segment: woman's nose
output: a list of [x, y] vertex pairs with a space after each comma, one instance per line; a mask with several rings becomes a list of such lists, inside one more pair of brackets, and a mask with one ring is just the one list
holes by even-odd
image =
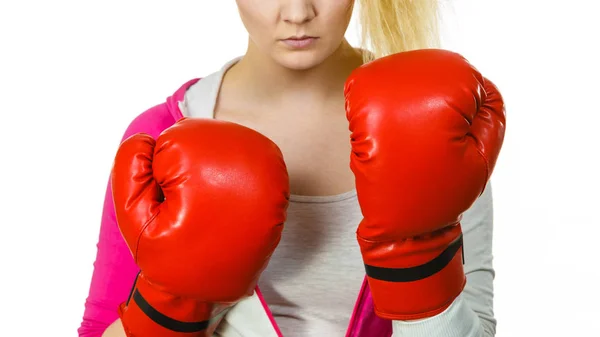
[[312, 0], [281, 0], [282, 4], [281, 10], [281, 14], [282, 20], [290, 23], [297, 24], [301, 24], [312, 20], [316, 16], [316, 12], [314, 4]]

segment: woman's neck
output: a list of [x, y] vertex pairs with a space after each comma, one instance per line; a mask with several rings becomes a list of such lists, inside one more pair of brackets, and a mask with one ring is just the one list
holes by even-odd
[[341, 94], [344, 83], [350, 72], [362, 63], [362, 58], [360, 52], [353, 48], [345, 39], [340, 46], [333, 54], [320, 64], [310, 69], [304, 70], [296, 70], [287, 68], [279, 64], [269, 56], [257, 50], [250, 40], [247, 52], [243, 58], [229, 70], [225, 76], [224, 82], [228, 82], [228, 86], [242, 95], [265, 101], [296, 101], [306, 99], [324, 99]]

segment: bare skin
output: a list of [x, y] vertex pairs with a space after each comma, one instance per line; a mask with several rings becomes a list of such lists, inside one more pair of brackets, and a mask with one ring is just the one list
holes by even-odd
[[260, 68], [254, 67], [251, 48], [246, 56], [229, 70], [225, 76], [216, 109], [216, 118], [234, 122], [253, 128], [273, 140], [282, 150], [289, 171], [292, 194], [305, 195], [331, 195], [346, 192], [354, 188], [354, 179], [349, 167], [350, 146], [348, 124], [345, 116], [343, 90], [344, 82], [351, 71], [362, 63], [361, 55], [344, 41], [339, 50], [319, 66], [300, 72], [284, 68], [274, 64], [266, 64]]

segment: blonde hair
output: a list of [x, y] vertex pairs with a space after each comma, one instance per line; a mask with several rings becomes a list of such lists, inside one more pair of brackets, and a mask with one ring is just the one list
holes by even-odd
[[362, 47], [369, 52], [362, 53], [366, 62], [388, 55], [416, 49], [438, 48], [440, 44], [439, 29], [439, 0], [359, 0], [359, 6]]

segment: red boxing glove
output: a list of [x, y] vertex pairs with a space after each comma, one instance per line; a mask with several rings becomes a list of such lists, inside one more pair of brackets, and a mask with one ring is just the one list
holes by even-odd
[[287, 171], [279, 148], [266, 137], [250, 129], [233, 123], [207, 119], [183, 119], [162, 133], [156, 140], [145, 134], [137, 134], [125, 140], [117, 152], [112, 175], [112, 184], [116, 214], [119, 227], [140, 269], [130, 299], [120, 307], [120, 315], [127, 337], [139, 337], [212, 336], [214, 329], [229, 307], [253, 292], [258, 279], [279, 242], [289, 197], [289, 187]]
[[356, 230], [377, 315], [386, 319], [406, 320], [430, 317], [444, 311], [462, 291], [466, 282], [462, 262], [462, 233], [460, 223], [462, 213], [469, 209], [482, 193], [492, 173], [503, 142], [505, 127], [505, 112], [503, 100], [497, 88], [458, 54], [442, 50], [427, 49], [401, 53], [376, 60], [355, 70], [347, 80], [345, 89], [347, 118], [350, 124], [352, 150], [350, 167], [355, 174], [358, 197], [364, 218]]

